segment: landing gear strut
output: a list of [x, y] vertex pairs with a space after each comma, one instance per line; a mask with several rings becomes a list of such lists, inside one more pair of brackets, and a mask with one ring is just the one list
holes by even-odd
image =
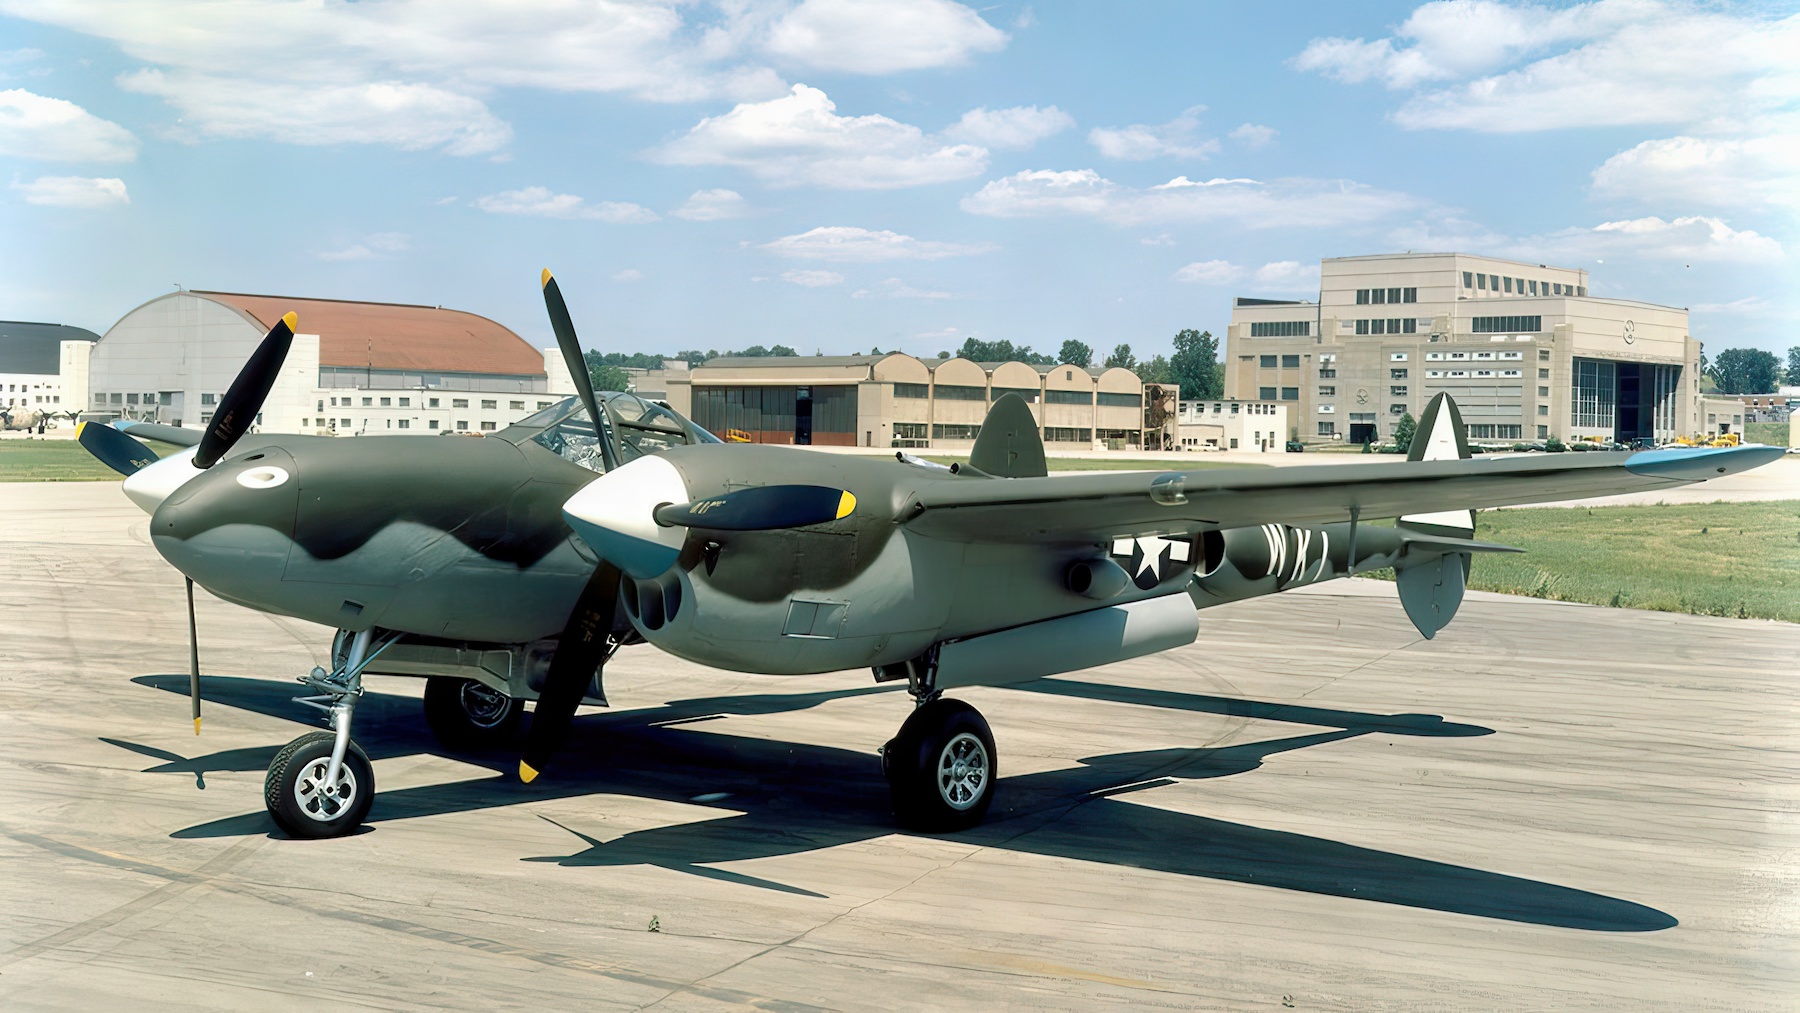
[[997, 753], [989, 726], [978, 710], [961, 701], [943, 698], [935, 686], [935, 657], [930, 655], [912, 668], [909, 689], [918, 704], [896, 735], [882, 749], [882, 764], [889, 786], [896, 817], [904, 827], [931, 832], [965, 830], [981, 823], [992, 801], [997, 773]]
[[371, 650], [373, 631], [367, 630], [348, 636], [348, 645], [332, 673], [317, 667], [299, 681], [317, 693], [294, 700], [327, 713], [333, 732], [312, 732], [289, 743], [274, 758], [265, 778], [265, 805], [280, 829], [295, 837], [322, 838], [341, 836], [358, 828], [369, 810], [374, 794], [373, 770], [366, 755], [350, 738], [351, 719], [362, 692], [361, 675], [366, 665], [400, 637], [389, 633]]

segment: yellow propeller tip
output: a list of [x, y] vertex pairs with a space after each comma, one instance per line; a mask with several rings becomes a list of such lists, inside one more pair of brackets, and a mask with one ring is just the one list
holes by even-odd
[[836, 519], [842, 519], [848, 516], [855, 510], [856, 500], [853, 494], [848, 491], [843, 491], [837, 508]]
[[540, 285], [541, 287], [546, 286], [549, 284], [553, 277], [551, 272], [547, 267], [541, 271]]
[[195, 732], [196, 736], [201, 735], [201, 726], [202, 720], [199, 716], [194, 719]]
[[519, 766], [519, 777], [522, 783], [530, 783], [538, 776], [539, 772], [521, 759]]
[[79, 440], [83, 429], [88, 423], [86, 420], [78, 422], [75, 432], [77, 440]]
[[297, 331], [297, 313], [291, 311], [283, 315], [282, 321], [290, 331]]

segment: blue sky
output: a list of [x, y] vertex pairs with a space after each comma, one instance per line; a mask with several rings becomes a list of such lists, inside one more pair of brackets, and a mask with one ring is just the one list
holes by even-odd
[[976, 8], [938, 0], [670, 3], [307, 2], [0, 0], [0, 316], [106, 328], [127, 310], [174, 287], [449, 305], [489, 316], [541, 345], [551, 342], [536, 283], [540, 266], [556, 271], [589, 347], [657, 352], [779, 343], [832, 353], [898, 348], [928, 356], [973, 336], [1054, 351], [1066, 338], [1153, 355], [1183, 326], [1222, 330], [1233, 296], [1315, 297], [1319, 257], [1411, 250], [1457, 250], [1588, 268], [1594, 294], [1686, 306], [1707, 349], [1800, 345], [1800, 63], [1797, 7], [1609, 0], [1585, 4], [1013, 4]]

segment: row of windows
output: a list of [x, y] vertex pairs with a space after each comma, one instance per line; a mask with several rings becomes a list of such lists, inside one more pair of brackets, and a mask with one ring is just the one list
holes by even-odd
[[[1229, 402], [1229, 414], [1235, 416], [1240, 414], [1241, 407], [1244, 415], [1274, 415], [1278, 406], [1271, 404], [1243, 404], [1239, 402]], [[1207, 414], [1207, 406], [1203, 403], [1193, 403], [1184, 406], [1183, 417], [1190, 417]], [[1212, 402], [1211, 413], [1216, 415], [1222, 414], [1227, 402]], [[1187, 407], [1192, 407], [1193, 411], [1186, 411]]]
[[1542, 317], [1538, 315], [1474, 317], [1472, 321], [1472, 333], [1517, 332], [1542, 332]]
[[1507, 294], [1539, 296], [1558, 295], [1586, 296], [1585, 286], [1579, 286], [1470, 272], [1462, 273], [1463, 288]]
[[1503, 351], [1499, 352], [1485, 351], [1476, 352], [1427, 352], [1425, 358], [1429, 361], [1452, 360], [1522, 360], [1522, 351]]
[[1417, 318], [1389, 318], [1387, 319], [1360, 319], [1355, 321], [1355, 333], [1359, 335], [1376, 334], [1410, 334], [1417, 333]]
[[1444, 378], [1491, 377], [1520, 378], [1523, 371], [1516, 369], [1496, 370], [1486, 369], [1476, 370], [1427, 370], [1425, 374], [1427, 379]]
[[1577, 359], [1574, 363], [1572, 410], [1572, 424], [1578, 427], [1614, 428], [1616, 368], [1613, 362]]
[[1356, 301], [1357, 305], [1413, 303], [1417, 302], [1417, 288], [1389, 288], [1359, 289], [1356, 293]]
[[1522, 435], [1522, 426], [1518, 425], [1498, 424], [1469, 424], [1467, 428], [1468, 436], [1473, 439], [1520, 439]]
[[[378, 406], [407, 408], [412, 406], [412, 397], [360, 397], [360, 404], [364, 407]], [[355, 399], [351, 397], [334, 397], [329, 398], [332, 407], [351, 407]], [[470, 407], [470, 398], [452, 398], [451, 408], [465, 409]], [[480, 408], [487, 410], [497, 410], [498, 399], [480, 399]], [[526, 409], [527, 402], [523, 400], [509, 400], [509, 410], [522, 411]], [[436, 397], [426, 398], [424, 407], [435, 409], [441, 407], [441, 399]], [[541, 400], [535, 402], [536, 410], [544, 410], [551, 406], [551, 401]], [[326, 404], [320, 400], [316, 410], [322, 410]]]
[[1259, 356], [1259, 368], [1277, 368], [1278, 361], [1280, 368], [1300, 368], [1300, 354], [1275, 355], [1267, 354]]
[[1299, 387], [1279, 387], [1279, 399], [1277, 393], [1278, 387], [1259, 387], [1259, 399], [1267, 401], [1279, 400], [1286, 401], [1299, 401]]
[[20, 397], [16, 399], [10, 398], [7, 399], [7, 405], [10, 406], [16, 405], [23, 406], [29, 403], [46, 404], [60, 404], [60, 395], [34, 395], [32, 402], [27, 402], [26, 397]]
[[[312, 425], [317, 428], [348, 429], [353, 428], [353, 418], [313, 418]], [[392, 429], [410, 430], [412, 419], [387, 419], [385, 428]], [[479, 431], [496, 431], [498, 427], [496, 422], [484, 421], [479, 423]], [[471, 431], [469, 422], [465, 420], [457, 420], [454, 426], [454, 431]], [[427, 421], [427, 430], [440, 431], [440, 423], [436, 419]], [[362, 421], [365, 430], [369, 427], [370, 420], [366, 418]], [[301, 421], [303, 427], [308, 423], [304, 417]]]
[[1311, 336], [1310, 321], [1277, 321], [1275, 322], [1251, 322], [1251, 337], [1276, 337]]
[[1053, 427], [1047, 427], [1044, 431], [1044, 439], [1048, 442], [1092, 442], [1092, 430], [1087, 428]]

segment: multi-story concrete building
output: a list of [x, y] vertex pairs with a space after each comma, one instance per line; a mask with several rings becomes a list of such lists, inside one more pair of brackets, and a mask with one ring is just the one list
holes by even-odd
[[1144, 385], [1133, 371], [1117, 368], [1098, 370], [1071, 365], [1042, 366], [1017, 362], [979, 363], [960, 358], [922, 360], [900, 352], [880, 355], [715, 358], [685, 374], [667, 373], [668, 403], [719, 436], [767, 443], [969, 450], [994, 399], [1014, 391], [1029, 403], [1048, 448], [1142, 447], [1144, 438]]
[[161, 296], [128, 312], [94, 345], [88, 374], [87, 415], [97, 418], [127, 417], [190, 427], [206, 425], [217, 402], [269, 328], [287, 311], [298, 313], [299, 330], [257, 423], [264, 431], [332, 435], [389, 434], [494, 431], [575, 391], [558, 350], [536, 349], [502, 325], [479, 316], [441, 307], [185, 291]]
[[1255, 452], [1283, 452], [1289, 432], [1286, 406], [1274, 401], [1213, 400], [1209, 401], [1180, 401], [1177, 417], [1180, 450], [1241, 450]]
[[1455, 253], [1332, 257], [1321, 262], [1321, 291], [1317, 302], [1238, 298], [1225, 341], [1225, 390], [1228, 397], [1279, 401], [1289, 407], [1294, 434], [1305, 440], [1381, 441], [1391, 438], [1394, 424], [1407, 412], [1417, 416], [1431, 396], [1446, 390], [1457, 402], [1474, 441], [1671, 438], [1697, 431], [1699, 343], [1689, 335], [1686, 309], [1589, 295], [1586, 271]]
[[33, 411], [46, 415], [80, 411], [86, 402], [87, 365], [89, 352], [100, 336], [82, 328], [59, 324], [0, 321], [0, 408]]

